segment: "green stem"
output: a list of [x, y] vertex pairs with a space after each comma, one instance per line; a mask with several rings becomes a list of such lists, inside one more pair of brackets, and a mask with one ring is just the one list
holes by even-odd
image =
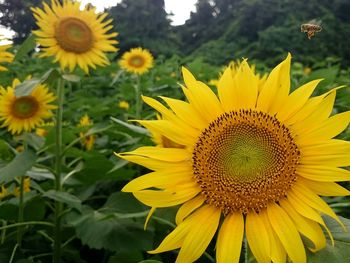
[[17, 249], [19, 246], [20, 245], [16, 244], [13, 250], [10, 258], [9, 263], [12, 263]]
[[36, 225], [43, 225], [53, 227], [55, 226], [53, 224], [48, 222], [34, 221], [28, 221], [26, 222], [16, 223], [9, 225], [7, 225], [0, 227], [0, 231], [6, 229], [14, 228], [19, 226]]
[[[64, 83], [63, 79], [59, 79], [58, 82], [57, 94], [58, 102], [58, 107], [56, 115], [56, 140], [55, 145], [56, 143], [55, 156], [55, 191], [62, 191], [61, 176], [61, 167], [62, 169], [61, 162], [62, 158], [61, 154], [62, 148], [62, 131], [63, 113], [64, 91]], [[55, 208], [54, 223], [55, 227], [54, 230], [54, 250], [53, 263], [61, 263], [61, 213], [63, 208], [63, 204], [59, 201], [55, 201]]]
[[138, 121], [141, 117], [142, 106], [141, 101], [141, 93], [140, 76], [138, 75], [136, 75], [136, 84], [134, 86], [135, 91], [136, 109], [136, 114], [135, 116]]
[[[18, 218], [18, 222], [20, 223], [24, 221], [24, 197], [23, 199], [24, 193], [24, 176], [21, 176], [20, 179], [19, 199], [19, 203]], [[17, 232], [17, 243], [20, 248], [21, 248], [22, 236], [22, 226], [19, 226]]]

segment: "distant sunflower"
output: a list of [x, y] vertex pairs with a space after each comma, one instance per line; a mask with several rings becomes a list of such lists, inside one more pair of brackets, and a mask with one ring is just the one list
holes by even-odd
[[17, 78], [13, 82], [12, 87], [0, 88], [0, 120], [3, 121], [3, 127], [6, 127], [13, 134], [20, 133], [23, 131], [30, 132], [30, 131], [43, 123], [44, 119], [54, 116], [51, 110], [56, 108], [56, 105], [49, 104], [55, 100], [55, 96], [51, 93], [45, 85], [39, 85], [33, 89], [30, 95], [18, 97], [15, 94], [15, 88], [20, 82]]
[[169, 148], [148, 146], [118, 155], [125, 159], [144, 166], [153, 171], [131, 181], [123, 188], [123, 192], [130, 192], [143, 203], [152, 207], [151, 212], [157, 208], [181, 205], [176, 216], [176, 227], [152, 253], [159, 253], [180, 248], [176, 263], [194, 262], [202, 255], [217, 231], [216, 258], [218, 263], [239, 262], [244, 234], [251, 250], [258, 262], [286, 262], [287, 258], [296, 263], [306, 263], [306, 254], [301, 234], [312, 242], [307, 245], [313, 252], [325, 248], [326, 240], [322, 227], [331, 235], [321, 215], [328, 215], [342, 224], [338, 217], [320, 196], [340, 196], [349, 195], [349, 191], [334, 182], [350, 180], [350, 171], [340, 168], [350, 165], [350, 143], [339, 139], [332, 139], [349, 126], [350, 111], [330, 116], [336, 95], [336, 88], [320, 96], [310, 98], [320, 80], [315, 80], [305, 84], [290, 94], [290, 68], [291, 58], [289, 54], [284, 61], [273, 69], [260, 91], [258, 81], [245, 59], [234, 76], [230, 68], [226, 69], [218, 83], [218, 98], [205, 83], [197, 81], [188, 70], [182, 69], [186, 87], [182, 87], [188, 102], [162, 97], [170, 109], [153, 99], [145, 97], [144, 101], [159, 112], [163, 119], [138, 121], [153, 134], [157, 133], [182, 146]]
[[114, 52], [118, 50], [112, 45], [119, 43], [114, 39], [118, 33], [106, 33], [113, 28], [111, 24], [112, 19], [105, 20], [107, 13], [97, 14], [96, 9], [88, 6], [81, 10], [81, 3], [77, 1], [63, 0], [62, 4], [57, 0], [51, 0], [51, 7], [44, 3], [44, 9], [36, 8], [31, 8], [40, 30], [32, 31], [37, 37], [38, 42], [43, 48], [43, 57], [55, 57], [54, 62], [59, 62], [62, 69], [69, 68], [70, 71], [73, 71], [77, 65], [88, 73], [89, 67], [96, 68], [96, 65], [104, 66], [110, 63], [104, 52]]
[[129, 51], [123, 54], [123, 55], [119, 63], [121, 67], [127, 71], [132, 72], [130, 73], [141, 74], [139, 75], [146, 73], [153, 65], [153, 57], [151, 53], [146, 49], [143, 49], [139, 47], [137, 48], [133, 48]]
[[[0, 63], [6, 62], [8, 63], [13, 61], [13, 54], [7, 51], [11, 46], [12, 45], [4, 45], [0, 46]], [[0, 71], [7, 71], [7, 68], [3, 66], [0, 66]]]

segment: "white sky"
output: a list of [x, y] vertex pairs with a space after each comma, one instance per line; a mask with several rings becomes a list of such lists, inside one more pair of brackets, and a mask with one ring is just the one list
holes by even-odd
[[[179, 25], [184, 24], [187, 19], [189, 19], [191, 11], [195, 11], [195, 4], [197, 0], [165, 0], [165, 8], [168, 13], [172, 13], [175, 15], [171, 16], [172, 25]], [[90, 3], [97, 7], [97, 11], [102, 11], [107, 7], [113, 6], [122, 1], [120, 0], [81, 0], [82, 4]], [[0, 26], [0, 36], [7, 38], [12, 38], [13, 32], [5, 28]], [[0, 43], [3, 44], [7, 43], [7, 41], [2, 41], [0, 38]]]
[[[195, 11], [195, 4], [198, 0], [164, 0], [165, 2], [165, 8], [168, 13], [172, 12], [175, 15], [170, 18], [173, 20], [172, 25], [179, 25], [184, 24], [186, 20], [190, 17], [190, 13], [191, 11]], [[82, 0], [82, 4], [90, 3], [97, 7], [98, 12], [99, 11], [103, 11], [104, 8], [107, 7], [113, 6], [122, 1], [120, 0]]]

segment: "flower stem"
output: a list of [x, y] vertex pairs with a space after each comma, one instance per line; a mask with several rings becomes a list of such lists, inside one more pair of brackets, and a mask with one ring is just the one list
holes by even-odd
[[[18, 223], [20, 223], [24, 221], [24, 197], [23, 199], [24, 193], [24, 176], [22, 176], [20, 177], [19, 196], [19, 202], [18, 219]], [[21, 248], [22, 238], [22, 226], [18, 226], [17, 233], [17, 243], [20, 248]]]
[[135, 116], [138, 121], [141, 117], [142, 104], [141, 103], [141, 93], [140, 76], [138, 75], [136, 75], [136, 82], [134, 86], [135, 91], [136, 109], [136, 114]]
[[[55, 191], [62, 191], [61, 176], [61, 162], [62, 158], [61, 154], [62, 148], [62, 128], [63, 112], [64, 90], [64, 83], [63, 79], [58, 79], [57, 92], [58, 103], [58, 107], [56, 115], [56, 140], [55, 145], [56, 143], [55, 156]], [[59, 201], [55, 201], [55, 205], [54, 224], [55, 225], [54, 232], [54, 250], [53, 263], [61, 263], [61, 213], [63, 208], [63, 204]]]

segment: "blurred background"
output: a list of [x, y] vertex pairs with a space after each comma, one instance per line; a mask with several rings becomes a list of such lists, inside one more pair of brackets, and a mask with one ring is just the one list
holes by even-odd
[[[170, 57], [175, 54], [189, 61], [201, 57], [207, 62], [216, 65], [223, 65], [231, 60], [246, 57], [250, 59], [263, 60], [267, 65], [271, 66], [285, 57], [287, 52], [291, 52], [295, 60], [310, 66], [321, 61], [339, 62], [344, 68], [350, 64], [350, 0], [312, 0], [308, 1], [300, 0], [184, 0], [151, 0], [91, 1], [85, 0], [85, 4], [92, 3], [101, 11], [106, 10], [114, 20], [114, 25], [118, 35], [120, 54], [132, 47], [141, 46], [150, 50], [156, 57], [160, 55]], [[2, 0], [0, 6], [0, 25], [7, 30], [1, 29], [8, 36], [10, 30], [10, 35], [15, 44], [20, 44], [36, 26], [30, 10], [30, 6], [40, 6], [43, 0]], [[320, 22], [323, 30], [310, 40], [300, 30], [301, 24], [314, 20]]]

